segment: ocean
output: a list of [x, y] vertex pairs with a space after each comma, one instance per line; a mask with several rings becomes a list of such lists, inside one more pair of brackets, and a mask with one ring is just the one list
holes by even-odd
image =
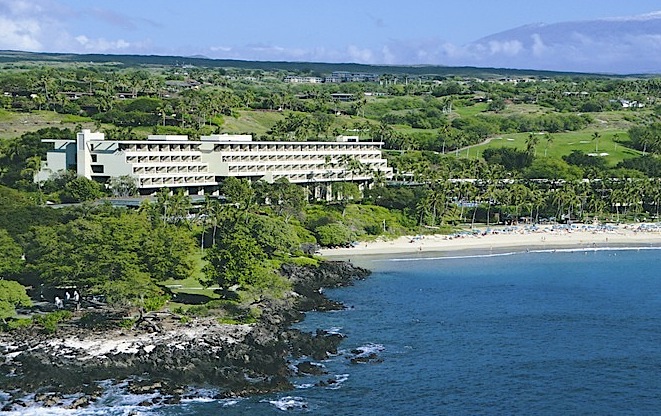
[[[194, 399], [177, 405], [148, 408], [135, 406], [146, 397], [122, 396], [109, 392], [97, 406], [78, 412], [34, 408], [20, 414], [134, 415], [274, 415], [306, 413], [320, 415], [457, 415], [658, 414], [661, 410], [661, 250], [654, 249], [564, 250], [431, 258], [417, 257], [369, 257], [351, 260], [374, 271], [369, 278], [350, 287], [325, 291], [330, 297], [346, 303], [348, 310], [326, 313], [310, 313], [298, 327], [310, 331], [320, 328], [347, 335], [339, 354], [323, 362], [327, 375], [294, 379], [295, 391], [237, 400]], [[351, 358], [373, 354], [366, 362], [352, 363]]]

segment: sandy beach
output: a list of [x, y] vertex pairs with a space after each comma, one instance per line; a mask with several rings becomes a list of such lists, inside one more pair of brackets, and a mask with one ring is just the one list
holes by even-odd
[[661, 223], [639, 223], [637, 224], [610, 225], [586, 225], [582, 224], [560, 225], [479, 227], [472, 230], [446, 235], [403, 236], [393, 240], [379, 240], [372, 242], [354, 243], [352, 247], [327, 249], [320, 250], [322, 256], [329, 258], [349, 258], [354, 256], [375, 255], [427, 253], [456, 255], [460, 251], [483, 253], [494, 252], [554, 249], [595, 249], [613, 247], [661, 247]]

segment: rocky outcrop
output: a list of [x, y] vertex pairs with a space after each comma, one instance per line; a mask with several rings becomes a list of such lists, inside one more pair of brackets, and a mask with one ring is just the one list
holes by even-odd
[[[178, 324], [163, 332], [108, 330], [101, 332], [75, 327], [62, 328], [55, 334], [14, 333], [0, 335], [0, 391], [13, 392], [9, 402], [3, 405], [2, 410], [15, 410], [25, 404], [23, 398], [28, 392], [41, 392], [34, 399], [43, 406], [86, 407], [101, 394], [100, 380], [129, 381], [126, 391], [137, 393], [160, 393], [159, 403], [175, 403], [183, 397], [188, 386], [216, 386], [221, 392], [221, 397], [242, 396], [291, 389], [290, 378], [295, 371], [288, 361], [289, 357], [309, 357], [315, 360], [322, 360], [335, 353], [344, 336], [321, 331], [311, 334], [290, 328], [292, 323], [301, 319], [304, 311], [337, 309], [343, 306], [323, 296], [323, 288], [349, 285], [353, 280], [365, 278], [370, 272], [342, 262], [324, 262], [319, 267], [283, 266], [282, 273], [291, 280], [294, 293], [285, 299], [262, 301], [262, 321], [253, 325], [222, 325], [209, 318], [197, 320], [186, 325]], [[307, 374], [321, 370], [315, 364], [299, 364], [298, 372]], [[61, 395], [75, 395], [76, 399], [65, 405]]]
[[341, 303], [328, 299], [323, 293], [323, 288], [333, 288], [349, 286], [356, 280], [364, 279], [370, 274], [369, 270], [355, 266], [350, 263], [335, 261], [322, 262], [317, 268], [306, 267], [291, 265], [282, 265], [282, 273], [292, 281], [294, 291], [300, 295], [296, 304], [296, 310], [303, 312], [311, 311], [315, 310], [320, 311], [327, 311], [343, 309], [344, 307]]

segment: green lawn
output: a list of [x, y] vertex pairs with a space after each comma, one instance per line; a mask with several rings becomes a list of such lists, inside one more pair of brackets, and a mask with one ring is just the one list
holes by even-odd
[[270, 111], [243, 111], [238, 111], [239, 117], [235, 118], [230, 116], [223, 116], [224, 122], [221, 128], [221, 132], [234, 133], [253, 133], [259, 136], [266, 133], [277, 121], [284, 118], [284, 114], [280, 112]]
[[207, 296], [211, 298], [218, 298], [218, 295], [210, 288], [205, 288], [200, 284], [199, 280], [203, 275], [202, 268], [206, 262], [202, 259], [202, 255], [199, 251], [194, 255], [195, 271], [191, 277], [183, 280], [176, 280], [172, 279], [162, 282], [161, 285], [170, 288], [175, 293], [194, 295], [200, 295]]
[[0, 139], [4, 139], [17, 137], [27, 132], [34, 131], [44, 128], [51, 127], [65, 128], [67, 127], [73, 129], [76, 124], [80, 124], [85, 128], [94, 128], [94, 123], [90, 118], [71, 115], [65, 115], [56, 113], [52, 111], [35, 111], [27, 113], [0, 110]]
[[469, 106], [457, 106], [453, 107], [453, 112], [462, 117], [467, 117], [474, 116], [487, 110], [488, 106], [488, 103], [476, 103], [475, 105]]
[[[538, 157], [560, 158], [569, 154], [575, 149], [585, 153], [591, 153], [608, 154], [603, 156], [609, 166], [613, 166], [622, 160], [639, 156], [640, 152], [625, 147], [613, 140], [617, 136], [619, 140], [626, 139], [627, 135], [626, 131], [618, 130], [600, 131], [601, 136], [598, 141], [593, 140], [593, 134], [595, 130], [585, 130], [578, 132], [556, 133], [552, 134], [552, 142], [548, 145], [544, 134], [539, 134], [539, 143], [536, 147], [536, 153]], [[526, 141], [529, 136], [528, 132], [495, 136], [489, 143], [475, 146], [461, 152], [461, 157], [466, 157], [466, 152], [472, 158], [480, 156], [485, 149], [495, 147], [512, 147], [522, 150], [526, 149]]]

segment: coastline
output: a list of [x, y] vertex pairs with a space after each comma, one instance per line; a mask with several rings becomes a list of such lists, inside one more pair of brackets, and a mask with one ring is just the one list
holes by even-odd
[[353, 257], [404, 255], [408, 256], [415, 255], [427, 257], [431, 255], [454, 256], [460, 254], [472, 254], [479, 255], [504, 253], [514, 251], [532, 251], [562, 249], [598, 249], [636, 247], [661, 247], [661, 223], [641, 223], [637, 224], [597, 226], [578, 224], [573, 225], [515, 226], [482, 227], [469, 231], [446, 235], [403, 236], [392, 240], [380, 240], [358, 243], [348, 248], [333, 248], [320, 250], [320, 255], [326, 259], [349, 259]]
[[314, 363], [300, 359], [320, 361], [335, 353], [344, 336], [320, 330], [308, 333], [292, 328], [292, 324], [303, 319], [305, 313], [312, 310], [327, 311], [343, 309], [343, 305], [324, 296], [322, 288], [347, 286], [370, 275], [368, 270], [341, 261], [324, 261], [318, 267], [283, 265], [281, 272], [292, 284], [292, 292], [283, 299], [262, 299], [262, 315], [256, 324], [234, 325], [220, 324], [215, 317], [195, 318], [185, 324], [179, 323], [179, 317], [169, 312], [157, 313], [152, 316], [159, 324], [131, 330], [119, 328], [90, 328], [83, 325], [68, 324], [49, 334], [27, 330], [0, 334], [0, 412], [17, 412], [30, 407], [54, 407], [71, 410], [95, 406], [108, 387], [114, 386], [130, 394], [152, 394], [151, 398], [140, 403], [138, 407], [177, 404], [182, 400], [198, 397], [198, 389], [213, 389], [212, 399], [234, 398], [294, 389], [290, 378], [300, 374], [322, 373]]

